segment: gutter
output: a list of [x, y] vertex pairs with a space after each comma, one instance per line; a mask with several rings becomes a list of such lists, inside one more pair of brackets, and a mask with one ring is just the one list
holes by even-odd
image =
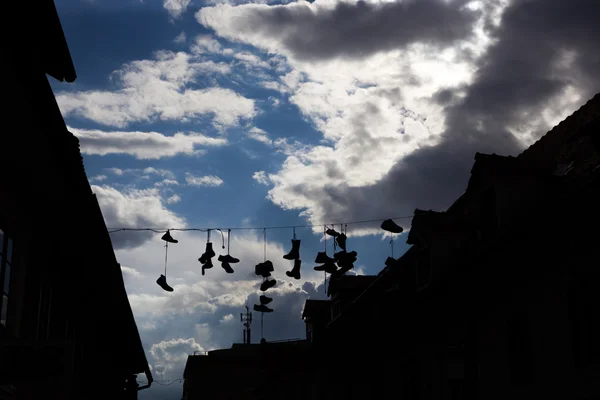
[[153, 378], [148, 366], [146, 366], [144, 372], [148, 382], [146, 385], [140, 387], [139, 386], [137, 390], [140, 391], [146, 389], [150, 387], [153, 381]]

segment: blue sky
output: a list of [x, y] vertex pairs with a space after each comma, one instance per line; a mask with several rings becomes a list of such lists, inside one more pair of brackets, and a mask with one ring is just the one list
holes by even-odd
[[[295, 231], [302, 242], [303, 278], [298, 282], [284, 275], [292, 264], [281, 257], [289, 250], [292, 229], [267, 230], [268, 256], [275, 264], [274, 312], [265, 323], [265, 337], [271, 340], [300, 337], [304, 334], [300, 313], [306, 298], [323, 298], [323, 275], [312, 270], [315, 254], [323, 249], [321, 224], [371, 220], [377, 222], [348, 225], [348, 248], [359, 253], [354, 273], [377, 274], [390, 254], [389, 237], [378, 227], [384, 218], [407, 216], [395, 221], [408, 231], [414, 208], [444, 210], [465, 190], [475, 151], [516, 155], [548, 129], [566, 117], [596, 91], [594, 45], [568, 27], [577, 22], [596, 30], [593, 20], [582, 14], [565, 21], [559, 7], [542, 7], [540, 2], [419, 1], [384, 1], [322, 0], [281, 3], [220, 0], [107, 0], [55, 0], [79, 78], [72, 85], [50, 79], [68, 128], [80, 139], [86, 170], [109, 228], [219, 228], [318, 225]], [[154, 283], [164, 268], [164, 249], [159, 235], [148, 232], [118, 232], [111, 234], [148, 358], [156, 377], [180, 378], [188, 353], [226, 347], [240, 340], [242, 327], [237, 318], [245, 303], [257, 301], [259, 280], [251, 271], [263, 257], [262, 230], [233, 230], [230, 253], [243, 261], [235, 265], [236, 274], [227, 274], [217, 265], [202, 277], [198, 260], [207, 239], [204, 232], [172, 232], [180, 242], [169, 247], [168, 281], [176, 290], [168, 294]], [[176, 398], [181, 392], [180, 384], [157, 386], [140, 393], [141, 398]], [[395, 257], [406, 251], [406, 232], [395, 238]], [[523, 24], [522, 15], [541, 15], [535, 24]], [[212, 240], [220, 252], [221, 235], [213, 231]], [[256, 325], [254, 339], [261, 339]]]

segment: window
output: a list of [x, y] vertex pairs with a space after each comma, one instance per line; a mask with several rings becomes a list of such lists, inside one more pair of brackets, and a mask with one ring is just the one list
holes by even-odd
[[2, 296], [0, 299], [0, 325], [5, 327], [8, 313], [8, 304], [10, 288], [10, 280], [13, 261], [13, 241], [4, 231], [0, 229], [0, 286], [2, 289]]
[[462, 378], [454, 378], [449, 380], [450, 396], [451, 400], [461, 400], [465, 399], [465, 394], [464, 379]]

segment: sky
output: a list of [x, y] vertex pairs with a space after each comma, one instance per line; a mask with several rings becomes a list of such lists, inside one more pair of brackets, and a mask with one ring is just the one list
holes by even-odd
[[[347, 223], [348, 249], [359, 253], [353, 274], [377, 274], [391, 254], [398, 258], [407, 248], [406, 236], [414, 209], [444, 211], [465, 189], [476, 152], [516, 155], [591, 98], [600, 88], [599, 2], [592, 0], [395, 0], [326, 0], [284, 2], [231, 0], [55, 0], [78, 76], [74, 84], [50, 80], [69, 130], [79, 138], [89, 181], [99, 201], [108, 228], [221, 228], [210, 233], [216, 254], [225, 254], [229, 230], [229, 253], [241, 260], [229, 275], [217, 264], [202, 277], [198, 260], [208, 240], [206, 231], [172, 231], [179, 243], [168, 246], [167, 280], [175, 291], [165, 292], [155, 282], [165, 268], [165, 250], [160, 233], [122, 231], [111, 234], [142, 340], [155, 379], [181, 379], [188, 353], [224, 348], [243, 340], [239, 314], [258, 300], [260, 279], [254, 275], [254, 265], [266, 257], [274, 263], [277, 285], [266, 293], [273, 297], [273, 313], [265, 315], [264, 336], [267, 340], [302, 338], [305, 334], [301, 314], [304, 300], [325, 298], [323, 274], [312, 270], [317, 251], [333, 252], [332, 240], [323, 241], [324, 225]], [[285, 275], [293, 263], [282, 258], [291, 248], [292, 228], [267, 229], [265, 243], [262, 227], [298, 226], [295, 233], [301, 241], [302, 279], [294, 280]], [[177, 382], [140, 391], [140, 399], [180, 399], [182, 386]], [[382, 220], [391, 218], [406, 231], [392, 238], [379, 228]], [[259, 315], [255, 313], [252, 338], [260, 340]]]

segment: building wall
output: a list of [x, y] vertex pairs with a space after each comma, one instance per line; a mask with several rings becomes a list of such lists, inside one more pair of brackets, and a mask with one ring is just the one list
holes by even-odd
[[[86, 178], [76, 138], [67, 131], [47, 78], [27, 51], [17, 48], [12, 56], [9, 47], [2, 68], [10, 78], [4, 84], [5, 95], [9, 100], [3, 110], [3, 130], [0, 136], [0, 166], [4, 172], [0, 185], [0, 227], [14, 238], [14, 265], [12, 270], [7, 325], [4, 340], [11, 338], [26, 341], [48, 340], [63, 343], [75, 342], [75, 348], [66, 357], [73, 363], [71, 371], [60, 368], [56, 375], [34, 370], [33, 365], [41, 366], [42, 360], [33, 360], [22, 372], [13, 367], [14, 376], [2, 375], [0, 381], [7, 380], [17, 385], [21, 398], [38, 398], [43, 391], [45, 398], [53, 395], [51, 388], [68, 396], [80, 397], [79, 388], [88, 396], [113, 397], [122, 389], [127, 370], [131, 373], [133, 360], [140, 360], [141, 343], [138, 348], [129, 338], [133, 328], [137, 332], [133, 318], [120, 313], [128, 304], [117, 301], [122, 290], [119, 286], [120, 272], [110, 245], [102, 236], [106, 231], [103, 220]], [[89, 385], [80, 379], [84, 373], [88, 376], [101, 375], [104, 383], [89, 394]], [[123, 338], [115, 344], [116, 335]], [[145, 368], [133, 367], [139, 373]]]

